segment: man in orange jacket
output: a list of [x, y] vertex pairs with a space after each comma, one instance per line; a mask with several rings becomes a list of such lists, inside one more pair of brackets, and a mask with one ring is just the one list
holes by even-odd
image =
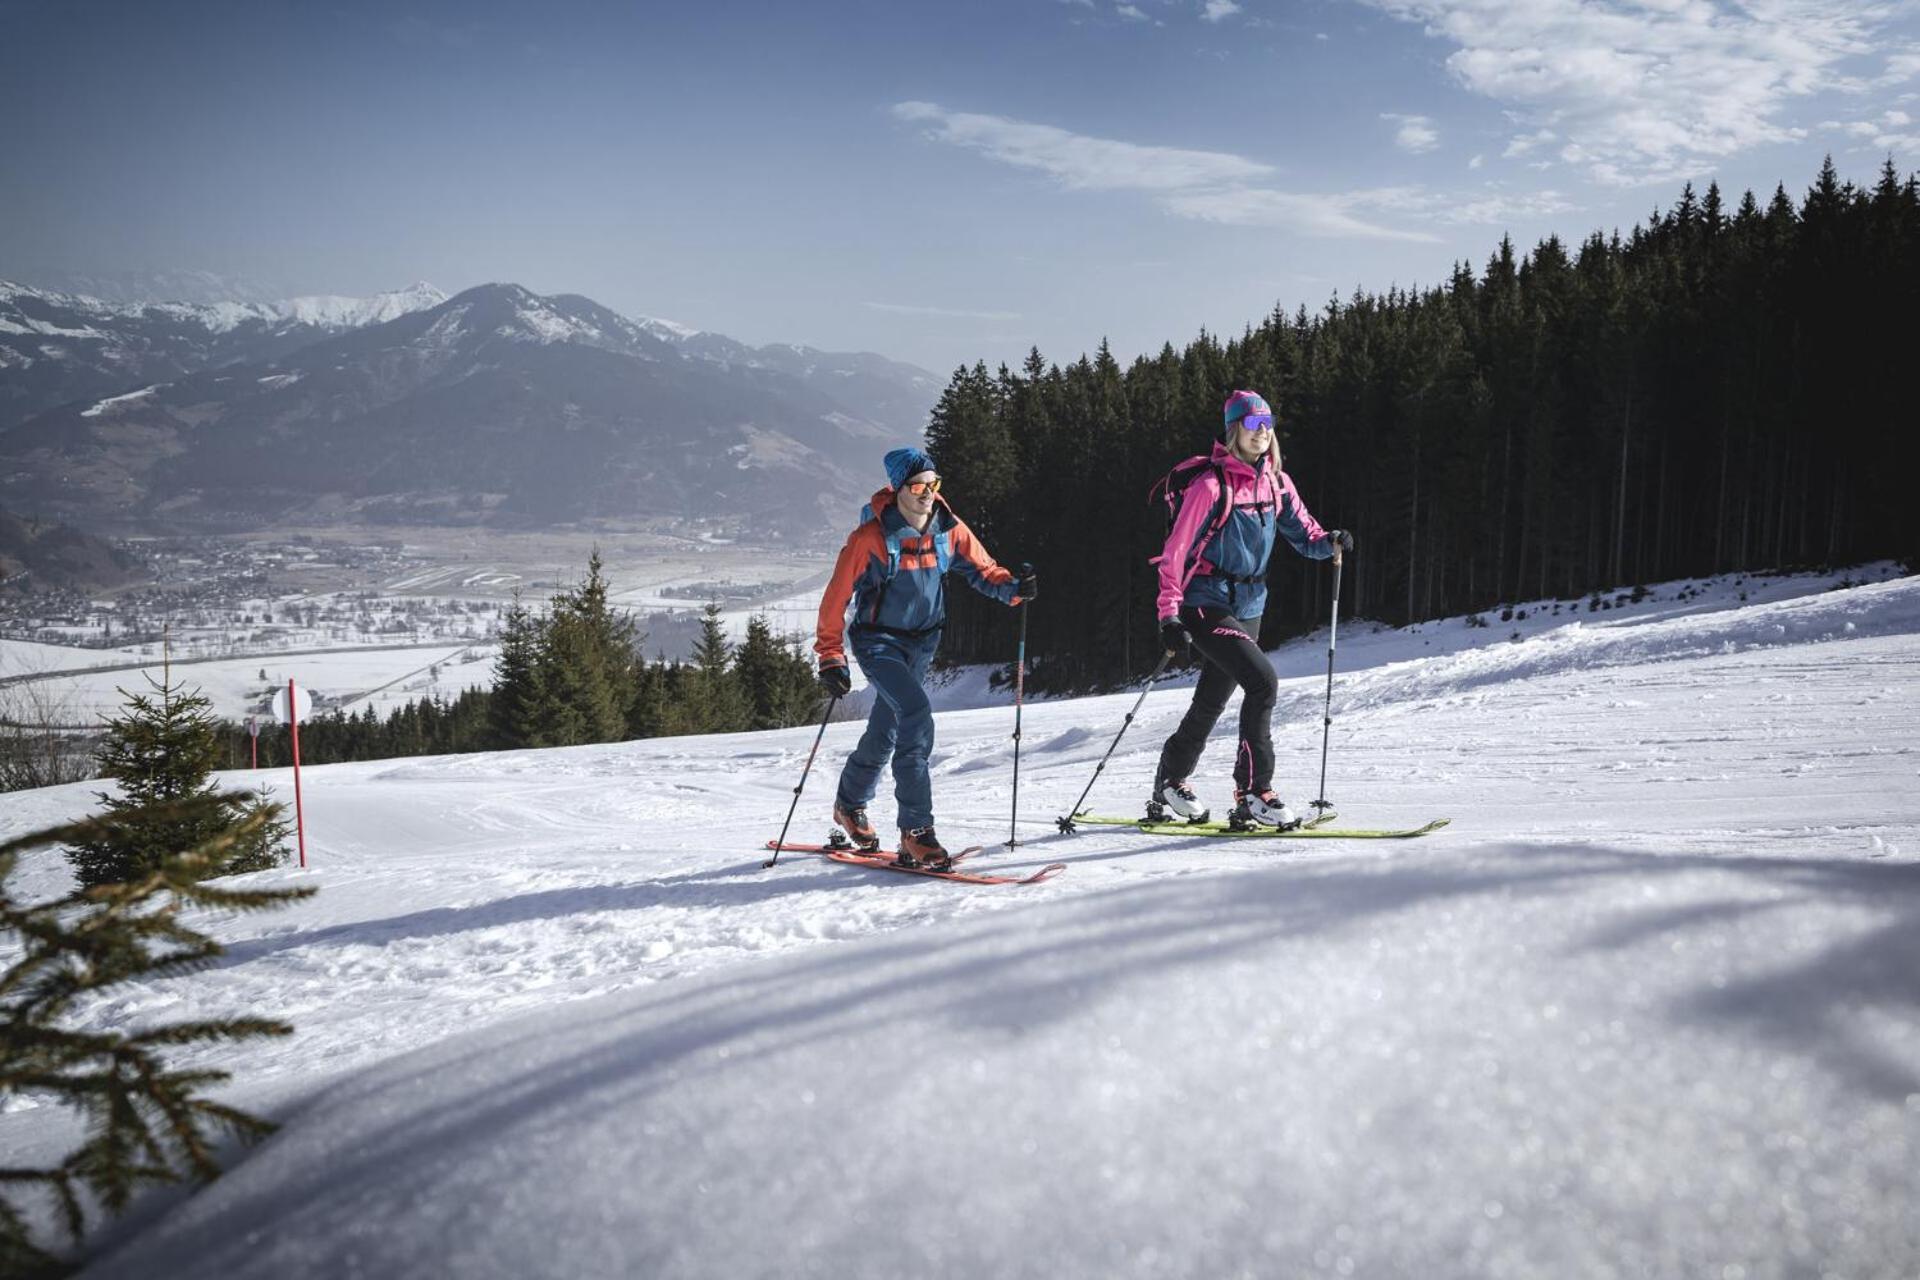
[[[891, 755], [901, 837], [898, 862], [944, 870], [952, 861], [935, 834], [928, 763], [934, 740], [934, 720], [924, 681], [945, 620], [945, 577], [956, 568], [976, 591], [1015, 607], [1036, 597], [1037, 583], [1033, 574], [1019, 580], [996, 562], [940, 495], [941, 482], [931, 458], [919, 448], [903, 447], [884, 456], [890, 487], [877, 491], [842, 550], [820, 606], [815, 647], [821, 685], [837, 698], [852, 689], [845, 649], [849, 646], [876, 695], [866, 730], [842, 769], [833, 810], [835, 820], [861, 848], [877, 848], [880, 840], [865, 811], [877, 789], [879, 774]], [[850, 599], [854, 607], [851, 628], [845, 622]]]

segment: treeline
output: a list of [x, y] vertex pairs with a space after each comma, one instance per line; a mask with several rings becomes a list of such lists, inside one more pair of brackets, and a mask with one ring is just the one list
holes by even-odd
[[[717, 603], [707, 605], [691, 661], [645, 661], [644, 637], [628, 614], [610, 609], [601, 559], [595, 552], [583, 582], [552, 597], [544, 610], [534, 611], [517, 600], [506, 616], [491, 689], [468, 689], [452, 700], [435, 698], [412, 701], [380, 719], [372, 709], [322, 714], [300, 726], [302, 764], [606, 742], [655, 736], [759, 730], [791, 726], [819, 716], [822, 696], [802, 637], [776, 637], [764, 616], [749, 619], [745, 638], [738, 646], [727, 640]], [[291, 764], [291, 738], [284, 726], [263, 728], [258, 745], [262, 768]], [[234, 727], [228, 734], [228, 766], [246, 768], [252, 751], [246, 730]]]
[[[927, 436], [951, 502], [1001, 559], [1034, 561], [1047, 587], [1028, 636], [1037, 687], [1087, 687], [1138, 676], [1155, 660], [1152, 566], [1166, 522], [1144, 497], [1170, 464], [1220, 439], [1220, 407], [1230, 389], [1252, 387], [1276, 405], [1287, 467], [1321, 524], [1355, 531], [1359, 545], [1342, 578], [1342, 611], [1397, 623], [1682, 576], [1920, 556], [1920, 506], [1899, 494], [1920, 463], [1907, 358], [1920, 347], [1920, 183], [1887, 165], [1867, 190], [1840, 181], [1830, 160], [1798, 206], [1779, 187], [1764, 205], [1749, 192], [1729, 211], [1716, 184], [1621, 236], [1594, 233], [1574, 251], [1552, 236], [1521, 257], [1505, 238], [1478, 275], [1462, 262], [1442, 287], [1336, 299], [1317, 314], [1279, 310], [1229, 342], [1208, 334], [1122, 369], [1105, 346], [1062, 370], [1034, 350], [1019, 370], [960, 367], [943, 393]], [[1330, 607], [1330, 570], [1279, 550], [1262, 637], [1270, 645], [1321, 623]], [[963, 591], [950, 593], [945, 660], [1008, 662], [1012, 646], [1006, 615]]]

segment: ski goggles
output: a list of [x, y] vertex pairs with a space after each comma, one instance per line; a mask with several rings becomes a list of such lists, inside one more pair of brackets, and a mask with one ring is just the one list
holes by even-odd
[[1247, 415], [1236, 421], [1236, 425], [1242, 429], [1251, 432], [1273, 429], [1274, 423], [1273, 415], [1269, 413], [1256, 413]]
[[939, 493], [941, 488], [941, 479], [937, 477], [930, 481], [919, 481], [906, 483], [901, 486], [904, 491], [923, 497], [929, 496]]

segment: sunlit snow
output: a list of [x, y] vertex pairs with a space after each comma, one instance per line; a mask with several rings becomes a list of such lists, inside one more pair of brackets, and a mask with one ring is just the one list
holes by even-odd
[[[1018, 849], [1008, 849], [1013, 710], [984, 680], [953, 685], [932, 764], [941, 834], [994, 871], [1068, 864], [1039, 887], [975, 888], [835, 865], [798, 853], [761, 868], [814, 738], [814, 729], [312, 768], [304, 777], [312, 866], [253, 878], [320, 885], [317, 898], [279, 914], [202, 919], [232, 950], [215, 970], [126, 992], [85, 1011], [90, 1026], [265, 1011], [299, 1027], [289, 1040], [180, 1055], [236, 1071], [225, 1097], [276, 1115], [286, 1127], [198, 1195], [151, 1197], [104, 1236], [93, 1276], [1602, 1276], [1912, 1276], [1920, 1270], [1920, 594], [1917, 578], [1741, 599], [1731, 579], [1625, 621], [1583, 603], [1577, 617], [1353, 633], [1335, 680], [1327, 789], [1347, 825], [1399, 826], [1450, 815], [1445, 832], [1402, 842], [1221, 840], [1054, 828], [1120, 729], [1134, 693], [1025, 706]], [[1325, 651], [1307, 642], [1279, 654], [1278, 786], [1296, 804], [1318, 789]], [[1133, 813], [1188, 691], [1152, 692], [1093, 790], [1096, 809]], [[0, 1140], [18, 1161], [54, 1157], [72, 1133], [62, 1112], [43, 1105], [0, 1116]], [[861, 727], [830, 725], [793, 834], [820, 837], [834, 775]], [[0, 797], [0, 836], [86, 810], [90, 786]], [[1194, 781], [1220, 807], [1233, 748], [1229, 715]], [[15, 878], [27, 896], [59, 889], [63, 864], [41, 856]]]

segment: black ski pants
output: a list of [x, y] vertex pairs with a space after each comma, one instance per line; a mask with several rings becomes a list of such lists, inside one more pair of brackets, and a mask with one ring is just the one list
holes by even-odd
[[1196, 766], [1210, 733], [1236, 686], [1244, 693], [1239, 720], [1240, 739], [1233, 772], [1235, 789], [1258, 793], [1271, 787], [1274, 762], [1270, 723], [1277, 696], [1277, 677], [1270, 661], [1256, 642], [1260, 618], [1239, 619], [1220, 608], [1183, 608], [1178, 616], [1202, 660], [1202, 672], [1191, 703], [1179, 726], [1162, 748], [1158, 782], [1187, 779]]

